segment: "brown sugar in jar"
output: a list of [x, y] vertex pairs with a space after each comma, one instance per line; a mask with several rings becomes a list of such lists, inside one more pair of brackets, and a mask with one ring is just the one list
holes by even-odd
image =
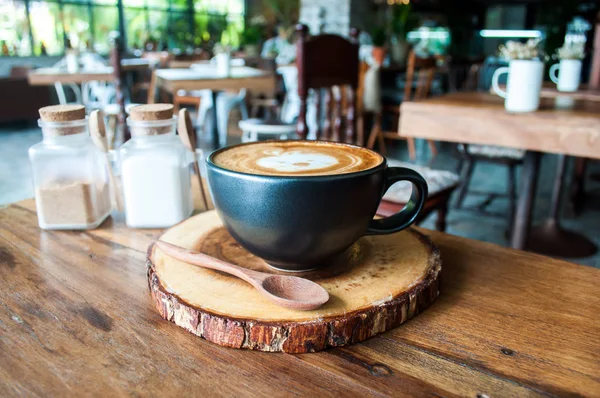
[[84, 107], [77, 105], [49, 106], [41, 109], [39, 124], [42, 129], [43, 141], [30, 148], [29, 155], [32, 171], [39, 226], [44, 229], [92, 229], [101, 224], [111, 212], [106, 157], [94, 145], [88, 133]]

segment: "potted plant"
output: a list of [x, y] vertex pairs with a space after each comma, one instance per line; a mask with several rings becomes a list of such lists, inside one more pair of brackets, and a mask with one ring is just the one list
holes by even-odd
[[372, 35], [372, 40], [373, 46], [372, 55], [374, 60], [377, 64], [382, 65], [385, 58], [386, 52], [385, 44], [386, 46], [387, 36], [385, 31], [382, 27], [378, 27], [373, 30]]
[[263, 16], [258, 16], [251, 19], [249, 23], [241, 33], [241, 41], [247, 56], [252, 57], [257, 57], [260, 52], [260, 44], [263, 37], [264, 27], [266, 21]]
[[409, 48], [409, 44], [406, 40], [406, 35], [410, 30], [409, 25], [411, 21], [410, 19], [411, 3], [406, 4], [401, 4], [393, 6], [392, 11], [392, 15], [391, 26], [392, 34], [390, 38], [390, 55], [394, 63], [402, 65], [405, 63]]
[[[494, 91], [499, 95], [505, 99], [505, 109], [510, 112], [516, 112], [514, 113], [536, 111], [539, 106], [539, 100], [543, 77], [544, 62], [542, 61], [543, 57], [539, 39], [530, 39], [525, 43], [510, 41], [499, 47], [499, 52], [501, 57], [509, 61], [509, 66], [500, 68], [496, 70], [492, 78], [492, 86]], [[500, 75], [504, 73], [508, 73], [506, 92], [500, 88], [498, 83]]]
[[551, 66], [549, 72], [551, 80], [557, 85], [557, 90], [563, 92], [576, 92], [579, 86], [582, 64], [582, 60], [585, 56], [584, 43], [564, 43], [562, 47], [557, 49], [556, 56], [559, 60], [559, 63]]

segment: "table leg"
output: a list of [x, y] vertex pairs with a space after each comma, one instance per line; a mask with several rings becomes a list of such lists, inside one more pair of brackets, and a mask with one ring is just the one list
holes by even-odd
[[577, 158], [575, 162], [573, 180], [571, 188], [571, 201], [573, 209], [575, 215], [580, 215], [585, 199], [585, 180], [587, 168], [588, 160], [584, 158]]
[[219, 149], [221, 145], [219, 140], [217, 112], [217, 96], [218, 92], [215, 90], [211, 90], [212, 101], [212, 105], [213, 103], [211, 114], [212, 112], [212, 125], [211, 127], [212, 145], [214, 149]]
[[541, 156], [541, 152], [528, 151], [525, 155], [521, 178], [520, 195], [518, 200], [517, 209], [515, 213], [511, 241], [511, 247], [518, 249], [524, 249], [526, 244], [531, 222], [532, 210], [535, 198]]
[[551, 201], [551, 208], [549, 218], [542, 224], [532, 228], [527, 245], [528, 249], [535, 252], [551, 256], [578, 258], [591, 256], [596, 253], [597, 249], [596, 245], [586, 237], [576, 233], [563, 229], [560, 225], [558, 219], [560, 209], [561, 199], [567, 166], [567, 156], [563, 155], [558, 156], [557, 168]]

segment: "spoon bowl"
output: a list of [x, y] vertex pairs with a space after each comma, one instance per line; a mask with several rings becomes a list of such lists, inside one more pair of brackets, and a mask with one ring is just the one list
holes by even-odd
[[289, 308], [301, 310], [312, 310], [320, 307], [329, 300], [329, 295], [326, 290], [316, 283], [306, 279], [294, 276], [276, 275], [272, 275], [265, 278], [262, 282], [261, 286], [267, 294], [271, 295], [273, 301], [282, 302], [278, 304]]

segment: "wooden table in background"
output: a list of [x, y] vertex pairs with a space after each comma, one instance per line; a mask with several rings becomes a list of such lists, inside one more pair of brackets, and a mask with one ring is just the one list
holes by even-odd
[[401, 104], [400, 136], [461, 143], [504, 146], [527, 150], [524, 162], [518, 207], [515, 216], [514, 231], [511, 241], [512, 247], [522, 249], [526, 246], [542, 152], [600, 159], [600, 101], [573, 99], [562, 97], [541, 99], [540, 108], [537, 112], [518, 114], [507, 113], [504, 108], [504, 99], [491, 94], [474, 92], [463, 92], [450, 94], [416, 102], [405, 102]]
[[[224, 76], [217, 73], [216, 65], [195, 63], [193, 68], [185, 69], [176, 68], [166, 69], [160, 69], [155, 72], [155, 96], [160, 88], [174, 95], [180, 90], [190, 91], [201, 90], [211, 90], [213, 103], [216, 104], [217, 91], [246, 89], [256, 94], [265, 94], [269, 99], [274, 96], [276, 85], [275, 75], [266, 71], [245, 66], [232, 67], [230, 76]], [[217, 108], [213, 105], [212, 112], [214, 121], [213, 125], [212, 138], [214, 147], [218, 148], [219, 143], [217, 127]]]
[[2, 396], [174, 396], [189, 395], [222, 396], [487, 396], [600, 395], [600, 270], [422, 229], [440, 249], [444, 264], [439, 299], [428, 309], [403, 326], [353, 346], [300, 355], [273, 354], [222, 348], [195, 336], [160, 317], [150, 299], [146, 274], [146, 248], [161, 231], [126, 229], [122, 223], [111, 219], [93, 231], [41, 231], [37, 224], [34, 202], [29, 199], [0, 209], [0, 389]]
[[[38, 86], [39, 85], [52, 85], [56, 83], [68, 84], [69, 83], [79, 84], [90, 81], [113, 81], [115, 78], [112, 67], [108, 67], [91, 70], [84, 70], [74, 73], [69, 73], [63, 69], [53, 68], [41, 68], [33, 70], [28, 74], [28, 80], [30, 85]], [[152, 66], [152, 61], [144, 59], [124, 59], [121, 61], [123, 73], [148, 70]]]
[[275, 89], [275, 80], [273, 74], [259, 69], [244, 66], [240, 67], [231, 67], [231, 76], [223, 76], [218, 74], [215, 65], [208, 64], [204, 65], [196, 64], [196, 67], [187, 69], [176, 68], [168, 69], [160, 69], [156, 71], [156, 84], [157, 88], [163, 89], [171, 93], [175, 93], [179, 90], [193, 91], [196, 90], [211, 90], [215, 91], [226, 90], [234, 90], [238, 91], [245, 88], [254, 92], [263, 93], [272, 95]]

